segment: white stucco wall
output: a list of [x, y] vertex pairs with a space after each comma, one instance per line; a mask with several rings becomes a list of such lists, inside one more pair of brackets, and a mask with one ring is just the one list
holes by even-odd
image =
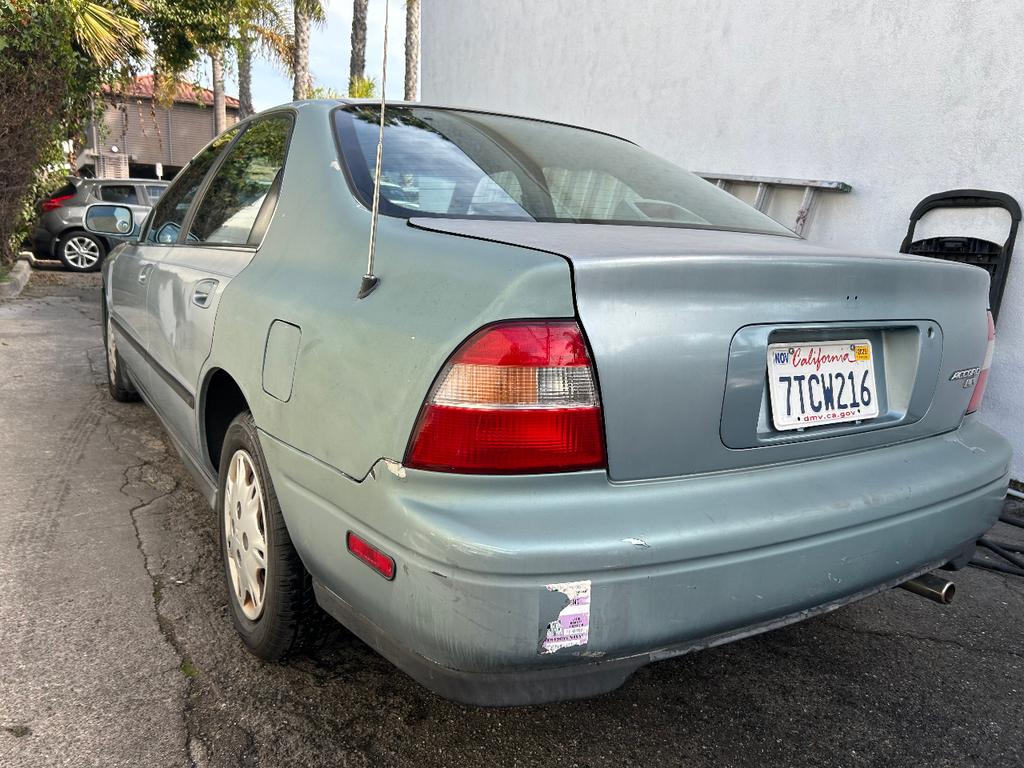
[[[588, 125], [626, 136], [685, 167], [700, 171], [843, 180], [854, 186], [851, 194], [826, 196], [814, 211], [807, 236], [823, 244], [897, 250], [911, 209], [924, 195], [953, 188], [972, 187], [1006, 191], [1024, 203], [1024, 16], [1020, 3], [1003, 0], [779, 0], [764, 3], [736, 0], [429, 0], [422, 7], [422, 101], [488, 108]], [[1024, 480], [1024, 407], [1019, 383], [1024, 375], [1024, 242], [1020, 243], [1001, 311], [996, 359], [982, 416], [1013, 440], [1016, 450], [1014, 477]], [[918, 235], [963, 234], [963, 224], [947, 214], [934, 213], [918, 226]], [[971, 232], [1002, 240], [1008, 216], [968, 216]], [[789, 224], [798, 197], [782, 194], [768, 211]]]

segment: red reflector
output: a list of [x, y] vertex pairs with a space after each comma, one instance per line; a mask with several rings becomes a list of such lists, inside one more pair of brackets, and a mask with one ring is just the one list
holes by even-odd
[[57, 209], [63, 206], [63, 202], [73, 197], [73, 194], [54, 197], [46, 200], [40, 205], [43, 212], [49, 212]]
[[988, 313], [988, 338], [985, 357], [981, 367], [970, 402], [967, 409], [966, 413], [972, 413], [978, 410], [981, 406], [984, 396], [988, 377], [994, 354], [995, 340], [995, 329], [994, 320], [990, 310]]
[[358, 558], [389, 580], [393, 580], [396, 572], [395, 561], [390, 557], [349, 530], [346, 537], [348, 550]]
[[606, 466], [601, 410], [589, 354], [580, 328], [573, 320], [507, 321], [483, 328], [466, 341], [441, 372], [419, 416], [404, 463], [411, 468], [477, 474], [501, 474], [578, 471]]

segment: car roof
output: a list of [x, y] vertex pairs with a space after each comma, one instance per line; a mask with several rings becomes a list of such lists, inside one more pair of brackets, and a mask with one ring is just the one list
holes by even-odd
[[155, 185], [169, 185], [169, 181], [163, 180], [139, 178], [85, 178], [81, 180], [85, 182], [106, 183], [125, 183]]
[[[400, 100], [387, 100], [384, 108], [417, 108], [464, 112], [506, 117], [572, 128], [607, 136], [633, 144], [637, 143], [630, 139], [614, 133], [591, 127], [549, 119], [485, 109], [447, 104], [441, 104]], [[309, 109], [328, 113], [336, 109], [355, 106], [380, 106], [380, 99], [333, 98], [335, 99], [313, 99], [301, 101], [286, 102], [250, 115], [232, 126], [247, 123], [258, 117], [269, 115], [275, 112], [289, 111], [294, 114]]]

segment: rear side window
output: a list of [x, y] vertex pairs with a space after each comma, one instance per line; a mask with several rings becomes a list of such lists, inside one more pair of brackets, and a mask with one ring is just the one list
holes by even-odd
[[166, 188], [161, 185], [156, 186], [152, 185], [146, 185], [146, 193], [150, 201], [155, 203], [161, 196]]
[[287, 144], [291, 126], [291, 118], [285, 114], [260, 120], [251, 124], [238, 140], [213, 177], [190, 225], [188, 242], [201, 242], [213, 244], [239, 245], [247, 243], [258, 215], [266, 203], [268, 196], [284, 165]]
[[137, 205], [140, 203], [137, 190], [134, 185], [102, 185], [100, 189], [100, 197], [103, 201], [120, 204]]
[[236, 128], [221, 135], [194, 158], [186, 168], [182, 170], [171, 185], [165, 190], [153, 212], [145, 241], [153, 243], [177, 243], [186, 214], [206, 175], [223, 149], [227, 146], [237, 133]]

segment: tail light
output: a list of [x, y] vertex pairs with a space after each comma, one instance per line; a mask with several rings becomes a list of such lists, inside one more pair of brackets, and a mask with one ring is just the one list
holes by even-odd
[[581, 330], [574, 320], [503, 322], [483, 328], [464, 343], [442, 371], [421, 412], [412, 436], [405, 462], [411, 468], [460, 473], [497, 474], [560, 472], [599, 468], [606, 466], [601, 413], [593, 370]]
[[983, 400], [988, 377], [993, 358], [995, 345], [995, 329], [994, 320], [990, 310], [988, 313], [988, 341], [984, 361], [979, 372], [972, 397], [967, 409], [967, 413], [973, 413], [979, 409]]
[[41, 205], [41, 209], [44, 213], [52, 211], [57, 209], [63, 207], [65, 201], [74, 197], [74, 194], [68, 194], [50, 198], [44, 201]]

